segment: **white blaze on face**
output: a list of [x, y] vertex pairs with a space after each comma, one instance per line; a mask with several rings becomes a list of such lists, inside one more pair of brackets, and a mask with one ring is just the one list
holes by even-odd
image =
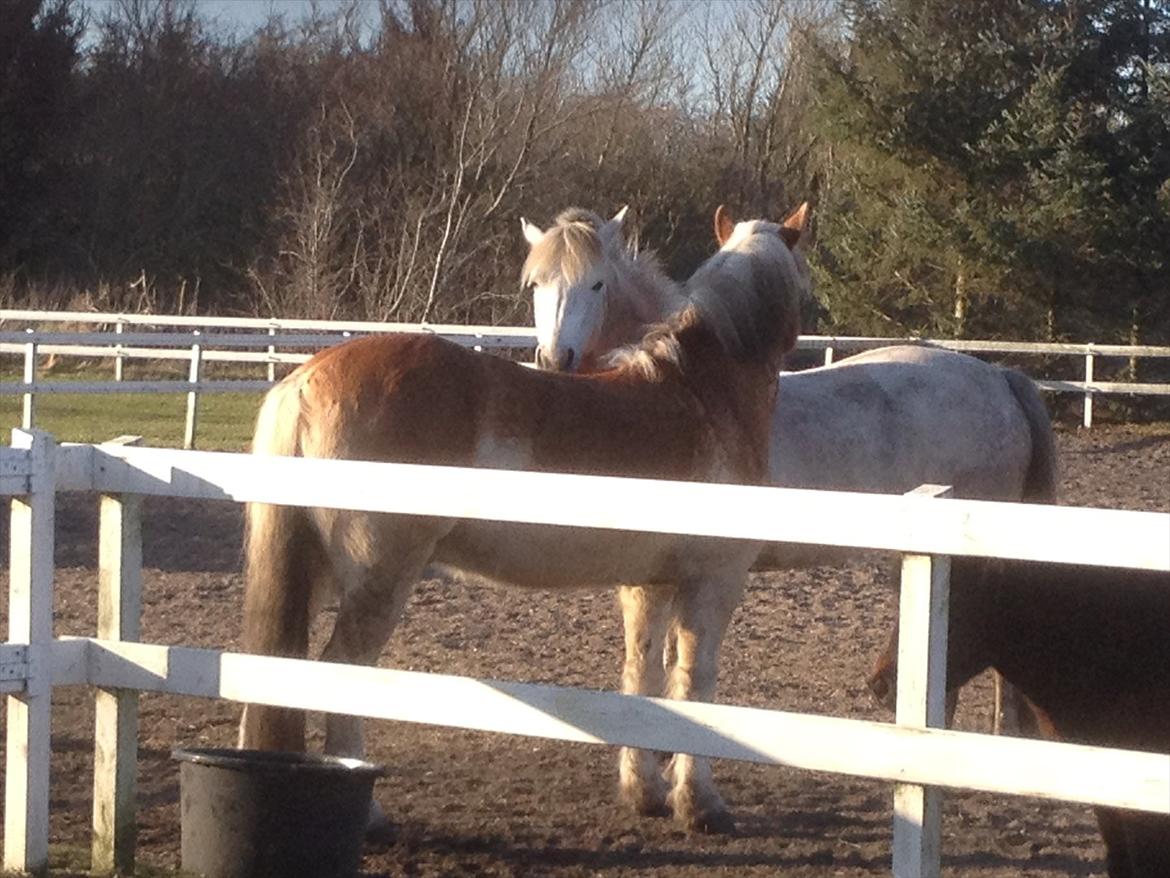
[[602, 271], [594, 270], [587, 273], [570, 287], [557, 280], [533, 288], [534, 315], [538, 342], [546, 358], [554, 367], [574, 371], [585, 355], [604, 352], [595, 350], [604, 322], [606, 311], [605, 279]]

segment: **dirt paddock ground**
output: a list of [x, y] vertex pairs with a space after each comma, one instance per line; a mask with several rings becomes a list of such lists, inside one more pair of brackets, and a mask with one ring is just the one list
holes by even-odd
[[[734, 837], [687, 836], [668, 820], [633, 817], [616, 804], [616, 753], [609, 748], [396, 723], [368, 723], [370, 756], [390, 770], [374, 792], [395, 824], [395, 840], [366, 848], [363, 876], [797, 876], [876, 876], [889, 874], [892, 788], [886, 783], [730, 762], [715, 763], [716, 778], [739, 823]], [[895, 599], [884, 568], [858, 563], [845, 567], [753, 576], [747, 597], [731, 625], [720, 671], [721, 702], [889, 721], [890, 716], [870, 701], [863, 679], [895, 616]], [[613, 593], [528, 594], [500, 589], [481, 590], [437, 577], [422, 583], [381, 663], [408, 669], [599, 688], [615, 686], [621, 654], [620, 620]], [[243, 582], [240, 573], [241, 510], [235, 505], [158, 499], [145, 503], [144, 640], [225, 648], [237, 646]], [[944, 806], [944, 875], [994, 878], [1103, 876], [1103, 853], [1090, 807], [969, 793], [947, 793]], [[229, 703], [146, 695], [141, 701], [139, 860], [156, 874], [178, 869], [179, 854], [178, 767], [168, 756], [175, 746], [230, 746], [239, 709]], [[1064, 503], [1170, 512], [1170, 424], [1139, 427], [1107, 426], [1059, 433]], [[84, 869], [89, 844], [93, 708], [89, 690], [64, 688], [56, 694], [53, 717], [52, 837], [55, 859]], [[58, 502], [57, 633], [88, 634], [96, 627], [96, 501], [72, 495]], [[963, 696], [957, 723], [961, 729], [986, 730], [990, 721], [990, 684], [982, 677]]]

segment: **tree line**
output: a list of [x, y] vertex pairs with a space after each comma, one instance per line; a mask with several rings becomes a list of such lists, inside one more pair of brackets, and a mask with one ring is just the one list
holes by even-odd
[[1170, 7], [1158, 0], [963, 2], [959, 0], [745, 0], [724, 5], [661, 0], [386, 0], [324, 5], [302, 20], [275, 12], [249, 33], [227, 29], [191, 0], [122, 0], [96, 8], [73, 0], [6, 0], [0, 4], [0, 297], [6, 304], [490, 323], [526, 321], [530, 306], [518, 285], [521, 215], [543, 226], [570, 204], [608, 213], [629, 203], [639, 244], [659, 250], [672, 274], [682, 279], [713, 248], [709, 217], [721, 201], [742, 215], [779, 215], [808, 197], [815, 202], [814, 264], [821, 332], [1167, 342], [1170, 337]]

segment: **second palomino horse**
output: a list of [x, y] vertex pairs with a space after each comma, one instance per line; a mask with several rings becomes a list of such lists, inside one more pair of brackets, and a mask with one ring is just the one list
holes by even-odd
[[[888, 493], [905, 492], [925, 483], [950, 484], [959, 498], [1052, 503], [1056, 498], [1056, 452], [1050, 420], [1037, 388], [1026, 375], [958, 353], [933, 348], [902, 345], [872, 350], [821, 368], [781, 374], [771, 432], [769, 481], [780, 487]], [[681, 301], [679, 288], [660, 271], [652, 254], [631, 254], [621, 231], [625, 209], [607, 222], [588, 211], [574, 208], [563, 212], [546, 232], [525, 221], [522, 228], [531, 248], [523, 270], [523, 284], [532, 291], [539, 344], [537, 361], [542, 367], [580, 370], [602, 362], [613, 347], [638, 339], [647, 324], [664, 319]], [[785, 569], [847, 560], [850, 550], [798, 544], [771, 544], [762, 549], [758, 568]], [[793, 228], [804, 229], [808, 211], [803, 207], [785, 221]], [[716, 237], [721, 243], [731, 231], [724, 215], [717, 214]], [[807, 279], [807, 265], [798, 257], [797, 267]]]
[[[802, 280], [791, 250], [800, 232], [767, 221], [742, 222], [686, 285], [687, 305], [602, 376], [578, 376], [536, 371], [426, 335], [388, 335], [357, 340], [321, 352], [270, 390], [260, 409], [252, 450], [258, 454], [500, 468], [752, 484], [765, 480], [777, 366], [795, 341]], [[339, 609], [323, 660], [371, 664], [377, 661], [420, 574], [430, 562], [446, 564], [487, 579], [529, 588], [612, 587], [620, 582], [645, 584], [623, 590], [626, 640], [623, 691], [699, 700], [713, 698], [720, 644], [759, 545], [677, 536], [251, 504], [248, 513], [244, 648], [265, 655], [305, 656], [311, 617], [324, 601], [337, 600]], [[733, 825], [704, 760], [679, 754], [670, 765], [669, 790], [655, 755], [622, 752], [622, 794], [641, 811], [672, 810], [677, 820], [694, 829], [725, 830]], [[241, 722], [241, 747], [300, 750], [305, 744], [302, 713], [251, 703]], [[330, 714], [326, 720], [326, 749], [333, 754], [361, 756], [364, 746], [358, 719]], [[678, 661], [665, 681], [660, 656], [646, 653], [646, 631], [665, 622], [677, 629]], [[534, 593], [519, 591], [504, 599], [531, 601]]]

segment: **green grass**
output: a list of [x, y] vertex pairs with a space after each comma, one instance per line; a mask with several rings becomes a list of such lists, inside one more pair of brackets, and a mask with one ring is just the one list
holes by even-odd
[[[186, 414], [186, 394], [37, 394], [34, 426], [52, 434], [58, 442], [102, 442], [121, 435], [141, 435], [148, 446], [182, 447]], [[206, 450], [242, 451], [248, 447], [261, 397], [260, 393], [216, 393], [199, 395], [195, 447]], [[7, 443], [11, 428], [21, 426], [22, 399], [21, 395], [2, 395], [0, 399], [0, 441]], [[52, 381], [110, 381], [110, 370], [86, 369], [52, 376]], [[19, 375], [3, 369], [0, 373], [0, 381], [20, 381]]]

